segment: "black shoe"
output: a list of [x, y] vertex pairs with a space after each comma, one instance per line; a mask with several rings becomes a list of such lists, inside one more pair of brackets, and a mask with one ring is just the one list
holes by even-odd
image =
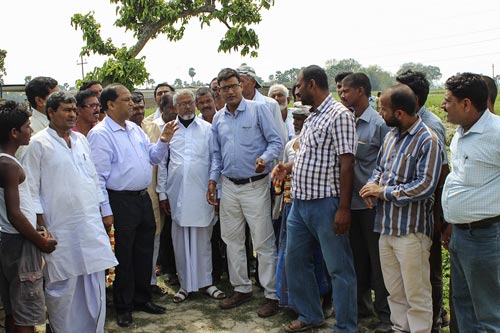
[[139, 311], [141, 311], [152, 314], [163, 314], [166, 312], [166, 308], [161, 306], [157, 305], [150, 301], [143, 304], [138, 305], [134, 305], [134, 310]]
[[152, 285], [151, 288], [152, 293], [158, 295], [165, 295], [167, 294], [167, 290], [164, 289], [157, 285]]
[[132, 317], [131, 312], [124, 312], [120, 313], [117, 313], [117, 322], [118, 326], [123, 327], [127, 327], [131, 325], [133, 321]]

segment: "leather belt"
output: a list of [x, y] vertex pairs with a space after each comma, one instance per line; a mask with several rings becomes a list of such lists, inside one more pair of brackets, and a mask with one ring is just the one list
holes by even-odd
[[453, 224], [457, 227], [457, 228], [465, 230], [480, 228], [487, 228], [496, 223], [500, 222], [500, 216], [496, 216], [494, 217], [493, 217], [478, 221], [470, 223]]
[[227, 177], [230, 181], [237, 185], [242, 185], [257, 181], [266, 177], [267, 175], [268, 174], [264, 174], [262, 175], [255, 176], [248, 178], [237, 179], [233, 178]]
[[136, 191], [132, 191], [124, 190], [119, 191], [108, 189], [107, 188], [108, 193], [119, 194], [119, 195], [138, 196], [143, 196], [147, 194], [147, 189], [140, 190]]

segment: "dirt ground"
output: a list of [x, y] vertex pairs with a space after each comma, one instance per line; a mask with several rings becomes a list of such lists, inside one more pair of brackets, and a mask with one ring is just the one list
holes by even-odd
[[[167, 286], [161, 280], [160, 285], [168, 289], [168, 295], [162, 296], [154, 295], [154, 302], [167, 308], [167, 313], [163, 315], [153, 315], [142, 312], [133, 312], [134, 323], [128, 328], [121, 328], [116, 324], [114, 310], [109, 305], [105, 329], [107, 333], [130, 332], [136, 333], [143, 332], [195, 332], [199, 333], [210, 332], [224, 333], [228, 332], [247, 333], [284, 332], [283, 326], [287, 325], [292, 320], [296, 319], [296, 315], [291, 310], [283, 309], [275, 316], [263, 319], [257, 316], [256, 311], [264, 299], [263, 291], [254, 285], [254, 295], [253, 300], [236, 308], [222, 311], [218, 307], [218, 301], [211, 298], [201, 293], [192, 293], [184, 302], [176, 304], [172, 301], [177, 286]], [[374, 332], [371, 330], [376, 323], [374, 319], [362, 321], [358, 326], [358, 332]], [[323, 328], [308, 331], [318, 333], [331, 332], [335, 319], [331, 317]], [[224, 279], [219, 288], [229, 294], [232, 286]]]

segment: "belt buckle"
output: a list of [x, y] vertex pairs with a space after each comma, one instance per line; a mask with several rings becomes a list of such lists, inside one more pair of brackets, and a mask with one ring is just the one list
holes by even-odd
[[147, 191], [147, 189], [143, 189], [145, 190], [140, 190], [139, 192], [139, 196], [143, 196], [146, 195]]

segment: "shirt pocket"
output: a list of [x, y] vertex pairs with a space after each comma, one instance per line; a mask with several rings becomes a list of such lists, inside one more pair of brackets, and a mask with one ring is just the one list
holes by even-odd
[[310, 128], [307, 132], [305, 136], [304, 144], [309, 147], [317, 147], [321, 146], [325, 143], [326, 139], [326, 132], [324, 129], [320, 128]]
[[258, 124], [242, 124], [239, 128], [239, 140], [241, 145], [246, 146], [252, 146], [257, 138], [260, 136], [259, 129], [257, 125]]

